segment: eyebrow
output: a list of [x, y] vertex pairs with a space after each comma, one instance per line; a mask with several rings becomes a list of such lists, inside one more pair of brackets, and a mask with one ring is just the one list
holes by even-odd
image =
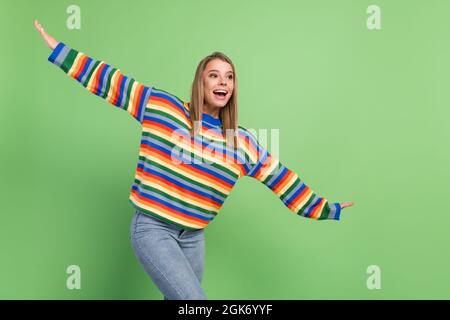
[[[208, 71], [209, 72], [214, 71], [219, 72], [219, 70], [213, 69]], [[233, 71], [229, 71], [226, 73], [233, 73]]]

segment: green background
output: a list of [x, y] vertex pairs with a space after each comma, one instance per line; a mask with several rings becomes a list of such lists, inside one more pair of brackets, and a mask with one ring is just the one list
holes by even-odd
[[[139, 149], [140, 126], [131, 116], [90, 93], [46, 60], [50, 51], [32, 25], [35, 18], [58, 40], [97, 59], [105, 60], [136, 80], [188, 99], [196, 66], [202, 58], [216, 50], [226, 53], [236, 65], [239, 88], [239, 124], [251, 128], [280, 129], [280, 161], [300, 176], [315, 192], [334, 202], [354, 201], [354, 206], [343, 210], [341, 221], [316, 221], [293, 215], [271, 191], [255, 179], [244, 177], [238, 182], [216, 219], [207, 227], [204, 289], [209, 299], [450, 299], [449, 211], [448, 192], [450, 185], [449, 118], [450, 1], [283, 0], [273, 1], [81, 1], [2, 1], [0, 27], [2, 40], [0, 89], [1, 195], [0, 234], [0, 299], [163, 299], [135, 257], [129, 239], [129, 226], [134, 212], [128, 201]], [[368, 30], [366, 8], [373, 3], [381, 7], [382, 30]], [[73, 264], [81, 267], [81, 290], [66, 289], [66, 268]], [[81, 30], [68, 30], [66, 8], [73, 3], [81, 7]], [[369, 290], [366, 285], [368, 265], [381, 267], [381, 290]]]

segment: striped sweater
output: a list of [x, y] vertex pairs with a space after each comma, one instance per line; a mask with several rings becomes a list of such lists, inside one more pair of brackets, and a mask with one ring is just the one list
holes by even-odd
[[111, 104], [126, 111], [141, 124], [141, 133], [140, 148], [134, 180], [129, 197], [131, 204], [139, 211], [188, 230], [204, 229], [217, 215], [225, 200], [240, 177], [247, 176], [255, 178], [268, 187], [294, 214], [313, 219], [330, 219], [339, 220], [341, 209], [340, 203], [331, 203], [316, 194], [300, 179], [298, 175], [286, 167], [262, 146], [250, 131], [242, 126], [238, 126], [238, 149], [227, 146], [223, 137], [221, 120], [203, 112], [199, 134], [192, 138], [189, 133], [191, 125], [189, 110], [190, 104], [170, 93], [152, 86], [147, 86], [121, 73], [119, 69], [115, 68], [103, 61], [94, 59], [60, 42], [54, 49], [48, 59], [92, 93], [105, 99]]

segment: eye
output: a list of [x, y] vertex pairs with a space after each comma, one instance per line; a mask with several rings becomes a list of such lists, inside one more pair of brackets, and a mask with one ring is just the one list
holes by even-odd
[[[217, 75], [212, 73], [211, 75], [210, 73], [210, 77], [216, 77]], [[228, 79], [232, 80], [230, 79], [233, 79], [233, 75], [229, 75], [228, 78]]]

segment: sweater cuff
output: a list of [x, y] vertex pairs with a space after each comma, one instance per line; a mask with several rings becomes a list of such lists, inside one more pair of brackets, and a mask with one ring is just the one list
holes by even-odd
[[342, 208], [341, 207], [340, 203], [334, 203], [336, 210], [334, 214], [334, 217], [331, 218], [335, 220], [340, 220], [340, 216]]
[[63, 42], [59, 42], [52, 52], [48, 58], [48, 62], [49, 61], [60, 66], [62, 63], [61, 59], [58, 59], [62, 51], [66, 46]]
[[62, 69], [67, 73], [73, 64], [78, 54], [79, 53], [75, 50], [66, 45], [62, 42], [59, 42], [57, 46], [54, 49], [48, 58], [48, 60]]

